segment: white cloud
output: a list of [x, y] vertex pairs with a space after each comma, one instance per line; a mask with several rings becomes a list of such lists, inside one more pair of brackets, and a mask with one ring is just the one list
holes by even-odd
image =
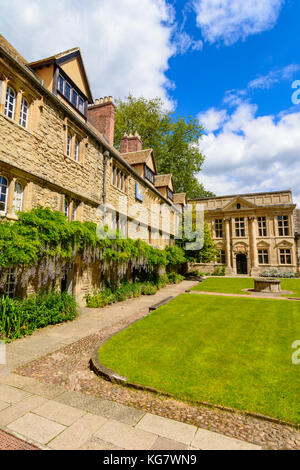
[[184, 54], [189, 50], [195, 51], [199, 51], [203, 49], [203, 41], [201, 40], [195, 40], [188, 34], [184, 31], [183, 31], [176, 33], [174, 36], [174, 43], [178, 54]]
[[137, 96], [142, 95], [149, 97], [160, 96], [170, 105], [167, 88], [171, 85], [166, 76], [169, 58], [174, 54], [174, 46], [170, 43], [173, 32], [174, 11], [165, 0], [90, 0], [86, 3], [79, 0], [62, 0], [58, 1], [48, 0], [1, 0], [1, 33], [29, 60], [37, 60], [76, 46], [80, 46], [94, 96], [98, 97], [106, 95], [123, 96], [130, 92]]
[[272, 87], [276, 83], [282, 80], [290, 80], [293, 76], [294, 73], [300, 70], [300, 64], [291, 64], [280, 69], [274, 70], [263, 76], [258, 77], [250, 82], [248, 85], [248, 88], [253, 89], [258, 88], [263, 89], [267, 89]]
[[240, 39], [245, 39], [247, 36], [259, 33], [272, 28], [275, 24], [279, 15], [282, 6], [285, 0], [193, 0], [193, 5], [196, 12], [197, 24], [201, 29], [204, 39], [211, 43], [222, 41], [227, 45], [232, 44]]
[[[300, 112], [294, 112], [284, 115], [270, 116], [256, 116], [257, 106], [252, 104], [244, 103], [238, 106], [232, 115], [226, 119], [218, 133], [211, 132], [200, 141], [200, 148], [206, 156], [204, 170], [199, 177], [200, 181], [204, 183], [205, 187], [218, 195], [286, 189], [292, 188], [295, 201], [300, 205], [300, 188], [299, 184], [300, 166]], [[209, 115], [210, 109], [205, 113]], [[217, 112], [213, 108], [212, 113]]]
[[220, 129], [220, 128], [227, 118], [227, 111], [224, 109], [218, 110], [215, 108], [211, 108], [206, 111], [198, 115], [198, 119], [200, 123], [204, 126], [204, 130], [207, 132], [211, 132]]

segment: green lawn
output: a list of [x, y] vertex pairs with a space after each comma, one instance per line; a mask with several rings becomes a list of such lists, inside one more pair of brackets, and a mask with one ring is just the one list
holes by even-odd
[[294, 350], [290, 347], [294, 341], [300, 338], [300, 302], [280, 300], [225, 297], [202, 295], [183, 294], [111, 338], [98, 352], [101, 363], [134, 382], [154, 387], [162, 391], [168, 392], [178, 399], [192, 401], [198, 400], [232, 407], [237, 409], [257, 412], [295, 423], [300, 423], [300, 365], [294, 365], [290, 359]]
[[[250, 295], [241, 289], [247, 289], [254, 288], [254, 282], [252, 278], [238, 278], [216, 277], [212, 277], [201, 282], [190, 290], [209, 292], [218, 292], [236, 294], [241, 294]], [[282, 296], [295, 297], [300, 297], [300, 279], [281, 279], [281, 289], [293, 292], [295, 293]]]

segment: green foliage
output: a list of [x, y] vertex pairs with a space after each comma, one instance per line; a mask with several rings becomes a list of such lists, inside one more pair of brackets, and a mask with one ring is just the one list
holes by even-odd
[[164, 287], [168, 284], [180, 283], [185, 277], [173, 272], [158, 277], [149, 276], [149, 280], [144, 282], [139, 281], [132, 283], [127, 281], [120, 283], [114, 287], [106, 287], [101, 290], [96, 291], [92, 294], [87, 294], [85, 297], [87, 307], [96, 308], [105, 306], [119, 301], [123, 301], [130, 298], [134, 298], [143, 295], [154, 295], [158, 289]]
[[175, 116], [164, 108], [164, 104], [161, 98], [156, 98], [148, 100], [142, 97], [136, 98], [129, 94], [124, 100], [120, 99], [116, 101], [115, 126], [115, 146], [120, 149], [120, 142], [124, 133], [134, 133], [136, 130], [140, 135], [142, 139], [144, 148], [153, 148], [159, 173], [172, 173], [174, 180], [176, 192], [186, 192], [188, 198], [194, 198], [213, 195], [212, 193], [205, 191], [203, 185], [201, 185], [195, 175], [201, 171], [204, 158], [199, 149], [198, 142], [202, 135], [203, 129], [198, 120], [192, 116], [186, 117]]
[[273, 268], [271, 269], [265, 270], [260, 273], [260, 276], [264, 277], [268, 277], [273, 278], [271, 277], [280, 278], [295, 278], [296, 276], [295, 272], [290, 272], [282, 270], [278, 268]]
[[[208, 263], [215, 259], [217, 253], [210, 228], [208, 224], [204, 223], [204, 240], [203, 247], [199, 250], [193, 250], [185, 252], [185, 256], [188, 261], [199, 263]], [[187, 241], [184, 237], [180, 244], [184, 246]]]
[[[134, 264], [141, 261], [149, 267], [162, 266], [184, 263], [184, 252], [176, 247], [169, 247], [165, 250], [156, 249], [139, 239], [135, 240], [118, 238], [99, 238], [96, 229], [96, 224], [89, 222], [68, 222], [66, 218], [61, 212], [39, 207], [28, 212], [19, 214], [19, 220], [13, 223], [5, 221], [0, 223], [0, 267], [5, 268], [13, 266], [33, 266], [43, 258], [59, 258], [66, 261], [71, 261], [77, 253], [82, 253], [83, 257], [87, 264], [96, 259], [108, 260], [122, 263], [127, 262]], [[112, 231], [106, 233], [112, 237]]]
[[0, 297], [0, 337], [8, 341], [30, 334], [37, 329], [74, 319], [77, 314], [77, 306], [74, 297], [66, 293], [60, 293], [53, 291], [48, 293], [42, 292], [37, 295], [31, 295], [27, 298], [22, 300], [5, 297]]
[[225, 266], [217, 266], [215, 269], [214, 275], [217, 276], [225, 276], [225, 272], [226, 268]]

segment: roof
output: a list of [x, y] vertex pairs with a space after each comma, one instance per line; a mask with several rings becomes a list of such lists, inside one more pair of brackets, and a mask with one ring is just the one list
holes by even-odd
[[18, 62], [24, 67], [24, 66], [28, 65], [28, 62], [26, 60], [13, 46], [0, 34], [0, 46], [4, 49]]
[[170, 181], [172, 181], [172, 175], [170, 174], [167, 174], [163, 175], [156, 175], [155, 178], [155, 187], [161, 187], [168, 186]]
[[221, 199], [230, 197], [234, 198], [235, 197], [243, 197], [256, 196], [272, 194], [280, 194], [288, 192], [291, 193], [291, 189], [287, 189], [285, 190], [269, 191], [265, 192], [249, 193], [234, 194], [228, 195], [215, 196], [199, 198], [189, 199], [191, 201], [200, 201], [216, 199]]
[[67, 56], [75, 52], [80, 52], [80, 48], [79, 47], [75, 47], [75, 48], [70, 49], [53, 55], [47, 58], [44, 58], [37, 61], [34, 61], [28, 64], [30, 67], [34, 68], [38, 66], [41, 66], [54, 61], [54, 60], [59, 59], [63, 57]]
[[173, 197], [173, 200], [174, 204], [186, 204], [186, 193], [175, 193]]
[[134, 151], [136, 152], [121, 153], [121, 156], [131, 165], [139, 164], [142, 163], [146, 163], [148, 159], [151, 155], [152, 153], [152, 149], [144, 149], [146, 150]]
[[90, 104], [93, 103], [93, 99], [91, 90], [89, 82], [82, 58], [81, 52], [79, 46], [74, 48], [70, 49], [40, 60], [28, 63], [26, 64], [33, 70], [42, 66], [47, 65], [53, 62], [60, 64], [65, 62], [72, 58], [77, 57], [78, 59], [84, 81], [87, 91], [87, 96]]

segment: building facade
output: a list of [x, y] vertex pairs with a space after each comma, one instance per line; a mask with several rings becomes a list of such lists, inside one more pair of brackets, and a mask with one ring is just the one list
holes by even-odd
[[120, 153], [114, 146], [114, 120], [115, 108], [111, 97], [93, 100], [88, 80], [79, 48], [75, 48], [48, 58], [29, 63], [0, 35], [0, 217], [4, 220], [16, 220], [19, 212], [42, 206], [63, 212], [69, 220], [90, 221], [101, 224], [108, 224], [114, 229], [118, 228], [126, 236], [139, 238], [160, 249], [174, 242], [174, 231], [183, 207], [182, 203], [174, 204], [174, 189], [171, 174], [162, 178], [158, 177], [153, 150], [147, 149], [143, 150], [141, 138], [136, 134], [122, 137]]
[[208, 272], [214, 272], [217, 266], [226, 266], [226, 274], [257, 275], [262, 271], [274, 268], [279, 268], [286, 271], [296, 271], [298, 265], [295, 238], [295, 210], [296, 206], [293, 202], [291, 190], [270, 192], [213, 197], [189, 201], [190, 203], [203, 205], [205, 221], [210, 226], [215, 245], [219, 253], [216, 260], [208, 264], [199, 265], [199, 269]]

